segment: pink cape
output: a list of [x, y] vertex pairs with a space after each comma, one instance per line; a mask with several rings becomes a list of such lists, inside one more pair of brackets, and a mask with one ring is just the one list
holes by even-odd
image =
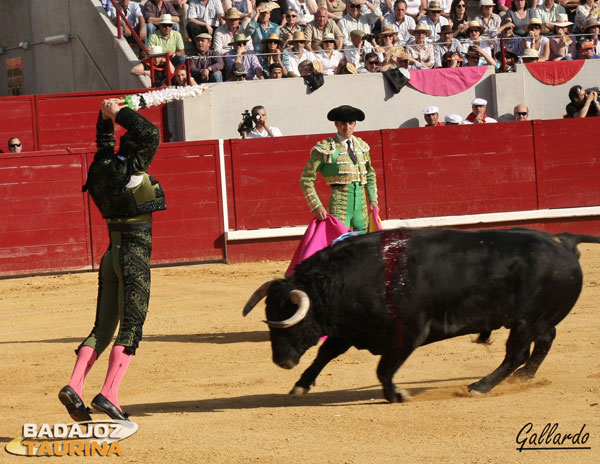
[[287, 276], [293, 275], [296, 265], [303, 261], [314, 254], [318, 251], [330, 245], [332, 241], [341, 235], [348, 232], [348, 229], [336, 218], [328, 213], [326, 220], [318, 221], [315, 217], [310, 223], [299, 245], [294, 254], [290, 264], [285, 274]]

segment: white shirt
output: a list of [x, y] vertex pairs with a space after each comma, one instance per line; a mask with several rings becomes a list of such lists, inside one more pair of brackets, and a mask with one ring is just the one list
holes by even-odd
[[[269, 137], [269, 134], [266, 129], [262, 128], [264, 129], [262, 131], [258, 131], [256, 127], [250, 131], [247, 135], [247, 138], [260, 138]], [[282, 135], [281, 131], [276, 127], [270, 127], [271, 132], [273, 137], [281, 137]]]
[[434, 25], [430, 17], [426, 14], [419, 22], [419, 24], [425, 24], [433, 33], [428, 37], [426, 39], [427, 42], [435, 42], [440, 40], [439, 34], [442, 26], [449, 24], [447, 17], [440, 16], [438, 21], [436, 25]]
[[188, 18], [193, 18], [204, 22], [212, 26], [218, 26], [219, 24], [218, 15], [223, 15], [224, 13], [222, 5], [220, 0], [208, 0], [208, 3], [204, 6], [200, 0], [189, 0]]
[[305, 25], [309, 23], [314, 20], [314, 16], [309, 10], [306, 0], [302, 2], [298, 0], [286, 0], [287, 2], [288, 9], [295, 9], [298, 14], [298, 18], [297, 22], [302, 25]]
[[395, 16], [393, 12], [390, 13], [384, 17], [383, 26], [392, 26], [397, 33], [398, 38], [398, 42], [403, 45], [410, 41], [412, 37], [409, 33], [409, 29], [415, 29], [416, 25], [414, 20], [411, 16], [405, 15], [404, 19], [402, 24], [398, 24]]
[[356, 20], [348, 14], [344, 15], [338, 22], [338, 26], [344, 35], [344, 45], [351, 45], [350, 34], [353, 30], [360, 30], [370, 35], [372, 28], [382, 14], [378, 7], [374, 11], [368, 14], [363, 14]]
[[[134, 29], [137, 25], [139, 16], [143, 16], [141, 8], [139, 3], [134, 2], [130, 2], [128, 6], [127, 11], [125, 14], [127, 19]], [[114, 6], [110, 2], [108, 11], [108, 15], [116, 24], [116, 18], [117, 14]]]
[[331, 56], [327, 55], [326, 51], [322, 50], [317, 53], [317, 57], [321, 62], [323, 66], [323, 75], [333, 75], [338, 66], [340, 61], [344, 56], [341, 52], [337, 50], [333, 50]]
[[314, 61], [318, 58], [310, 51], [304, 50], [301, 56], [297, 57], [293, 50], [289, 50], [287, 51], [289, 58], [290, 68], [288, 71], [293, 73], [298, 76], [300, 75], [298, 68], [299, 63], [305, 60]]

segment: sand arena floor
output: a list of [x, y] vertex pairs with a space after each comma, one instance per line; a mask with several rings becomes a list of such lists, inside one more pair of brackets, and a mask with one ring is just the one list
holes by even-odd
[[[395, 376], [396, 384], [410, 392], [414, 400], [403, 404], [384, 403], [375, 371], [378, 358], [364, 351], [352, 349], [326, 367], [309, 394], [297, 399], [286, 394], [315, 356], [316, 348], [311, 349], [296, 368], [288, 372], [273, 365], [262, 303], [245, 319], [240, 312], [250, 294], [264, 281], [282, 276], [288, 263], [268, 262], [238, 265], [209, 265], [153, 269], [151, 305], [141, 346], [121, 386], [120, 401], [139, 426], [139, 432], [121, 443], [124, 455], [118, 461], [130, 463], [235, 463], [240, 462], [293, 463], [600, 463], [600, 244], [580, 246], [586, 286], [574, 310], [558, 327], [558, 336], [536, 379], [525, 384], [503, 383], [489, 394], [478, 397], [467, 396], [465, 386], [492, 371], [502, 361], [507, 330], [494, 331], [490, 346], [474, 344], [470, 335], [417, 349]], [[70, 377], [76, 346], [88, 333], [94, 318], [97, 276], [94, 272], [0, 280], [0, 462], [24, 462], [25, 458], [8, 455], [4, 450], [5, 443], [20, 435], [23, 423], [51, 424], [71, 422], [56, 395]], [[539, 433], [546, 423], [557, 423], [559, 432], [576, 434], [585, 424], [590, 450], [517, 451], [516, 435], [529, 421]], [[107, 360], [104, 354], [89, 375], [83, 392], [88, 402], [103, 384]], [[90, 462], [90, 458], [52, 458], [72, 462]]]

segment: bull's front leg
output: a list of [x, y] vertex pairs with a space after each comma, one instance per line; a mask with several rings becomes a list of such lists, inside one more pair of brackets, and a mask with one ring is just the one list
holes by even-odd
[[393, 382], [393, 377], [395, 373], [414, 350], [412, 346], [405, 344], [403, 347], [383, 353], [377, 368], [377, 375], [383, 387], [385, 399], [391, 403], [408, 401], [411, 398], [405, 390], [397, 390], [395, 385]]
[[320, 348], [317, 356], [313, 362], [303, 373], [290, 392], [290, 394], [297, 396], [305, 394], [310, 390], [310, 386], [313, 385], [315, 380], [324, 367], [332, 360], [349, 349], [351, 345], [340, 339], [329, 337]]

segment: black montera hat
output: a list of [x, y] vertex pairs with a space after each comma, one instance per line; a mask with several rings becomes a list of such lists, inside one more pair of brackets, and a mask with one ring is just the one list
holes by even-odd
[[330, 121], [336, 121], [347, 122], [362, 121], [365, 119], [365, 115], [363, 111], [357, 108], [347, 105], [343, 105], [330, 110], [326, 117]]

